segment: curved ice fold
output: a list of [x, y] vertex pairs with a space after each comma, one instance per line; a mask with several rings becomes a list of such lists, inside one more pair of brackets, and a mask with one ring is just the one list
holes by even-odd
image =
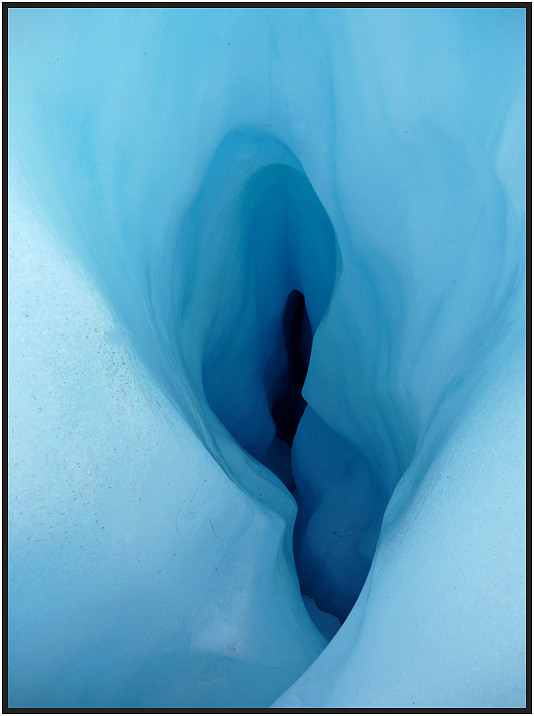
[[316, 331], [329, 304], [337, 274], [338, 252], [332, 225], [295, 155], [280, 141], [264, 133], [252, 130], [233, 133], [223, 141], [215, 156], [204, 183], [187, 216], [177, 249], [185, 288], [176, 298], [175, 330], [197, 393], [204, 394], [214, 412], [240, 444], [261, 462], [275, 436], [275, 426], [271, 413], [276, 381], [281, 370], [279, 342], [283, 341], [282, 319], [287, 298], [294, 289], [304, 294], [312, 332]]
[[[524, 507], [525, 413], [525, 10], [515, 8], [381, 9], [290, 8], [86, 9], [9, 8], [10, 257], [10, 423], [9, 472], [10, 706], [25, 708], [243, 707], [366, 708], [519, 708], [525, 705]], [[307, 404], [292, 445], [292, 465], [276, 443], [271, 407], [285, 355], [282, 313], [292, 290], [303, 293], [314, 339], [302, 396]], [[345, 621], [328, 645], [308, 614], [331, 636], [317, 612], [334, 612]], [[294, 497], [268, 466], [295, 483]]]

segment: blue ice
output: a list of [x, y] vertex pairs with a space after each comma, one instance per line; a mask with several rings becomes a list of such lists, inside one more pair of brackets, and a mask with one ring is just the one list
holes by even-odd
[[517, 8], [16, 8], [8, 9], [9, 211], [9, 706], [20, 708], [519, 708], [525, 706], [525, 583], [526, 9]]

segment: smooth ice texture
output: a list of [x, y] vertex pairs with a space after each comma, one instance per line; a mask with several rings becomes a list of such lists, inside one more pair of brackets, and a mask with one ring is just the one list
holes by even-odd
[[[247, 708], [518, 708], [525, 705], [525, 10], [515, 8], [413, 9], [258, 8], [160, 9], [9, 8], [9, 706], [23, 708]], [[286, 311], [301, 293], [309, 322]]]

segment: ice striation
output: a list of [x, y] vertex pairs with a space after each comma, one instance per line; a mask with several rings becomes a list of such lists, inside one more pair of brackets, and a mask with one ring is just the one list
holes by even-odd
[[514, 708], [525, 707], [525, 446], [526, 10], [510, 8], [250, 8], [9, 8], [9, 706], [19, 708]]

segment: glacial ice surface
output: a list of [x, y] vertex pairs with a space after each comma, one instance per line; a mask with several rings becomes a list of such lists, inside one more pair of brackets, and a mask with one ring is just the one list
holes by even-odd
[[526, 198], [525, 10], [515, 8], [381, 9], [299, 8], [9, 8], [9, 36], [9, 706], [21, 708], [444, 708], [518, 708], [525, 705], [525, 244]]

